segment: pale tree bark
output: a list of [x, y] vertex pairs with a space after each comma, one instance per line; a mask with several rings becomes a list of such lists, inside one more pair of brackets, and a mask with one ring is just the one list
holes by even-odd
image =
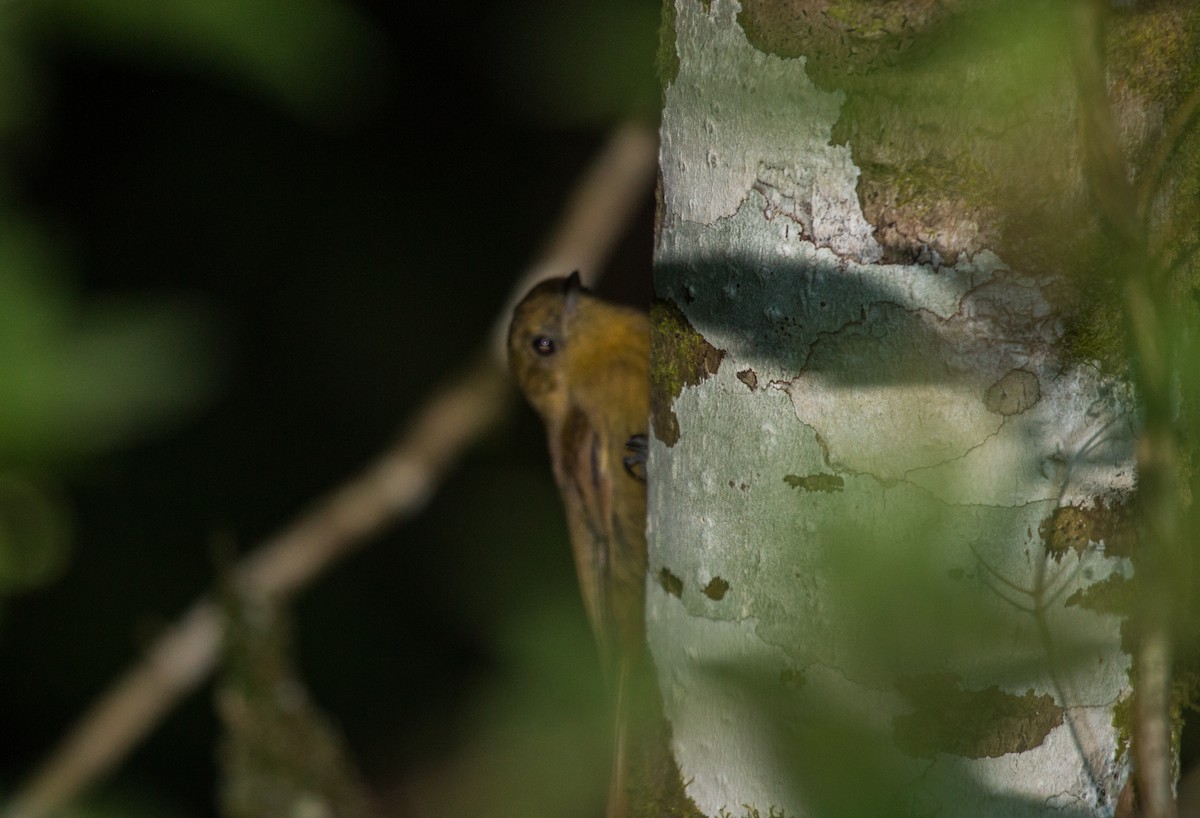
[[[1180, 106], [1200, 34], [1196, 4], [1163, 2], [1114, 10], [1096, 3], [780, 0], [666, 0], [660, 220], [656, 251], [647, 628], [685, 791], [704, 815], [1125, 815], [1132, 806], [1134, 498], [1139, 414], [1123, 365], [1120, 286], [1097, 275], [1115, 248], [1138, 244], [1101, 202], [1112, 184], [1155, 162], [1157, 141]], [[1097, 141], [1095, 122], [1111, 125], [1112, 144]]]

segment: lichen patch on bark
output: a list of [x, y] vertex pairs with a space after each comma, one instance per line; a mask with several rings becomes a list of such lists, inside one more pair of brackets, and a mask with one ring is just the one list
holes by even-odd
[[682, 579], [671, 572], [665, 565], [660, 571], [658, 577], [659, 584], [666, 593], [677, 598], [681, 598], [683, 590], [683, 583]]
[[958, 676], [948, 673], [931, 673], [902, 678], [896, 686], [915, 708], [913, 712], [895, 717], [893, 723], [895, 742], [901, 751], [913, 757], [932, 758], [939, 752], [969, 758], [996, 758], [1009, 753], [1020, 753], [1039, 747], [1053, 729], [1063, 724], [1064, 711], [1048, 694], [1035, 694], [1032, 689], [1020, 696], [1005, 692], [994, 686], [981, 690], [964, 690]]
[[1101, 498], [1089, 508], [1078, 505], [1067, 505], [1058, 508], [1039, 525], [1039, 534], [1049, 554], [1059, 561], [1069, 549], [1081, 555], [1090, 543], [1103, 543], [1107, 556], [1132, 557], [1136, 534], [1131, 502], [1106, 504]]
[[784, 482], [793, 488], [811, 492], [829, 492], [842, 491], [844, 487], [844, 481], [842, 477], [835, 474], [820, 473], [801, 476], [790, 474], [784, 476]]
[[723, 599], [730, 586], [728, 582], [720, 577], [713, 577], [703, 590], [705, 596], [714, 601], [719, 601]]
[[1135, 581], [1118, 573], [1114, 573], [1105, 579], [1075, 591], [1065, 600], [1065, 607], [1077, 606], [1084, 609], [1102, 613], [1126, 616], [1132, 612], [1136, 593]]
[[[845, 92], [846, 100], [832, 140], [849, 146], [862, 173], [858, 189], [864, 213], [888, 262], [953, 263], [962, 254], [989, 247], [1029, 273], [1062, 268], [1056, 255], [1069, 232], [1091, 228], [1078, 181], [1078, 161], [1068, 117], [1056, 115], [1072, 105], [1073, 89], [1069, 63], [1057, 39], [1066, 24], [1061, 10], [1049, 3], [1015, 14], [996, 4], [971, 4], [955, 0], [782, 0], [745, 0], [738, 20], [751, 44], [776, 57], [804, 57], [808, 74], [818, 87]], [[995, 133], [1013, 134], [1011, 139], [996, 140]]]
[[737, 378], [752, 391], [757, 388], [758, 383], [758, 379], [757, 375], [753, 369], [749, 368], [737, 372]]
[[998, 222], [991, 216], [984, 202], [978, 201], [964, 172], [942, 161], [933, 160], [922, 163], [919, 168], [891, 167], [864, 164], [864, 174], [858, 187], [864, 213], [875, 228], [875, 236], [883, 249], [883, 262], [929, 264], [935, 268], [956, 263], [961, 256], [976, 253], [979, 248], [997, 246], [999, 242]]
[[679, 440], [679, 424], [672, 407], [673, 402], [681, 393], [685, 386], [695, 386], [718, 372], [725, 353], [713, 346], [699, 334], [675, 304], [668, 300], [659, 300], [652, 306], [651, 317], [652, 328], [650, 349], [651, 371], [651, 420], [656, 437], [671, 447]]
[[960, 4], [952, 0], [923, 0], [898, 4], [892, 0], [771, 0], [742, 0], [738, 21], [755, 47], [780, 57], [807, 57], [811, 62], [809, 72], [818, 83], [837, 81], [843, 74], [868, 72], [888, 67], [911, 48], [916, 37]]
[[993, 384], [985, 393], [985, 404], [990, 411], [1006, 416], [1022, 413], [1037, 403], [1041, 396], [1039, 380], [1035, 374], [1025, 369], [1012, 369]]

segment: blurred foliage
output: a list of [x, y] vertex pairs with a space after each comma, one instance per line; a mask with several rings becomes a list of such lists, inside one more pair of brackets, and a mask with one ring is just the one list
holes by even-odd
[[[208, 322], [193, 305], [163, 299], [83, 299], [73, 286], [62, 252], [8, 194], [11, 157], [0, 155], [0, 414], [0, 596], [51, 579], [65, 562], [70, 516], [48, 475], [56, 466], [118, 446], [180, 422], [213, 389], [215, 364]], [[245, 3], [180, 0], [162, 2], [67, 0], [7, 7], [0, 28], [0, 136], [10, 136], [38, 111], [42, 67], [34, 56], [44, 40], [67, 36], [126, 57], [152, 59], [227, 77], [310, 119], [346, 115], [362, 97], [348, 92], [368, 88], [385, 53], [374, 30], [342, 4], [320, 0]]]
[[[75, 285], [65, 251], [24, 210], [9, 184], [14, 160], [12, 135], [31, 129], [47, 89], [39, 56], [45, 42], [67, 36], [122, 56], [190, 68], [251, 88], [312, 122], [352, 113], [377, 65], [384, 52], [373, 31], [344, 5], [330, 2], [242, 3], [194, 2], [70, 2], [7, 6], [0, 27], [0, 236], [0, 598], [55, 579], [68, 563], [72, 511], [55, 473], [114, 448], [160, 433], [192, 416], [215, 387], [218, 359], [211, 318], [192, 300], [160, 295], [87, 296]], [[132, 799], [110, 796], [93, 799], [68, 814], [82, 816], [172, 814], [138, 796]]]
[[498, 818], [555, 818], [562, 815], [602, 815], [607, 788], [610, 745], [603, 739], [609, 732], [609, 712], [593, 644], [576, 610], [579, 606], [576, 589], [541, 587], [534, 604], [503, 618], [499, 639], [506, 655], [503, 665], [462, 715], [469, 737], [454, 758], [423, 776], [411, 796], [421, 807], [418, 813], [429, 818], [456, 818], [470, 814]]
[[[536, 242], [597, 136], [583, 128], [636, 109], [652, 116], [656, 92], [649, 53], [659, 10], [652, 0], [573, 17], [550, 5], [524, 7], [521, 24], [486, 28], [493, 10], [431, 7], [419, 15], [385, 4], [312, 0], [52, 0], [7, 6], [0, 30], [0, 212], [15, 214], [0, 226], [0, 358], [0, 415], [0, 507], [15, 511], [0, 527], [0, 594], [66, 573], [61, 583], [14, 603], [5, 661], [6, 784], [21, 776], [127, 657], [130, 624], [143, 640], [159, 629], [154, 617], [199, 590], [211, 562], [196, 542], [217, 525], [254, 541], [371, 453], [459, 350], [476, 344], [510, 275]], [[244, 629], [217, 699], [227, 723], [223, 809], [249, 815], [318, 781], [311, 762], [339, 740], [314, 700], [339, 715], [373, 778], [421, 793], [431, 814], [456, 815], [467, 801], [481, 814], [567, 814], [584, 801], [602, 806], [607, 779], [609, 727], [596, 659], [578, 599], [539, 428], [531, 421], [465, 468], [476, 482], [451, 484], [430, 512], [402, 533], [403, 548], [377, 548], [331, 575], [299, 604], [303, 671], [294, 668], [281, 632]], [[192, 701], [128, 761], [118, 787], [162, 795], [171, 805], [120, 795], [89, 796], [79, 815], [209, 814], [213, 807], [211, 708]], [[487, 218], [473, 219], [470, 242], [440, 240], [429, 214], [457, 212], [470, 185], [495, 189]], [[31, 177], [53, 209], [20, 200]], [[301, 676], [315, 695], [296, 708]], [[648, 231], [635, 260], [648, 269]], [[71, 521], [81, 546], [68, 562]], [[370, 125], [377, 102], [392, 119]], [[469, 93], [494, 91], [493, 109]], [[461, 286], [446, 298], [447, 270]], [[265, 684], [243, 684], [255, 666]], [[296, 124], [320, 132], [295, 138]]]
[[35, 587], [54, 578], [63, 567], [67, 558], [70, 535], [69, 514], [56, 491], [32, 475], [0, 471], [0, 598], [14, 592]]
[[[346, 92], [369, 76], [382, 52], [365, 23], [339, 3], [290, 3], [61, 3], [7, 5], [0, 26], [0, 273], [0, 598], [54, 580], [67, 565], [73, 514], [57, 473], [112, 449], [159, 434], [194, 415], [216, 384], [218, 350], [210, 316], [192, 299], [154, 295], [95, 296], [77, 286], [65, 251], [25, 208], [11, 185], [20, 137], [32, 132], [49, 90], [40, 56], [47, 41], [74, 36], [94, 47], [132, 58], [149, 58], [226, 77], [311, 120], [352, 111], [354, 99]], [[109, 796], [72, 812], [72, 816], [164, 814], [140, 797], [134, 801]]]
[[141, 303], [128, 299], [80, 304], [46, 240], [32, 227], [15, 224], [12, 215], [0, 228], [0, 462], [57, 462], [107, 449], [177, 419], [195, 404], [212, 383], [213, 368], [199, 314], [185, 305], [167, 302]]
[[33, 27], [122, 57], [189, 69], [251, 89], [314, 123], [334, 124], [356, 113], [376, 94], [388, 55], [380, 34], [348, 5], [332, 0], [134, 0], [52, 0], [31, 5], [25, 10]]
[[117, 302], [79, 304], [43, 236], [10, 210], [0, 229], [0, 553], [0, 596], [50, 580], [64, 564], [69, 538], [69, 513], [51, 475], [55, 467], [146, 435], [180, 420], [212, 385], [213, 361], [203, 346], [200, 313], [184, 304]]

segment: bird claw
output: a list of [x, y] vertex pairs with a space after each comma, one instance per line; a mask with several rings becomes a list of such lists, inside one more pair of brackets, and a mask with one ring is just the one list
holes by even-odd
[[630, 453], [623, 458], [623, 464], [627, 472], [636, 479], [642, 482], [646, 482], [646, 466], [648, 455], [648, 440], [646, 434], [637, 434], [630, 437], [625, 446], [626, 451]]

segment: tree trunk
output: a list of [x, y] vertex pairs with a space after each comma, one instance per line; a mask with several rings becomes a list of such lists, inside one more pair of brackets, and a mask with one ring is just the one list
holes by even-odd
[[[1122, 367], [1120, 284], [1096, 276], [1115, 239], [1093, 204], [1097, 182], [1079, 135], [1096, 102], [1083, 96], [1089, 69], [1073, 56], [1082, 36], [1068, 12], [1086, 3], [785, 0], [666, 0], [660, 226], [656, 250], [647, 626], [682, 780], [703, 814], [870, 815], [1114, 815], [1131, 805], [1131, 649], [1126, 639], [1133, 579], [1131, 501], [1135, 480], [1135, 412]], [[1180, 96], [1167, 67], [1186, 64], [1200, 37], [1194, 4], [1165, 2], [1116, 12], [1109, 21], [1106, 114], [1122, 138], [1120, 162], [1143, 167]], [[1176, 40], [1151, 49], [1165, 25]]]

